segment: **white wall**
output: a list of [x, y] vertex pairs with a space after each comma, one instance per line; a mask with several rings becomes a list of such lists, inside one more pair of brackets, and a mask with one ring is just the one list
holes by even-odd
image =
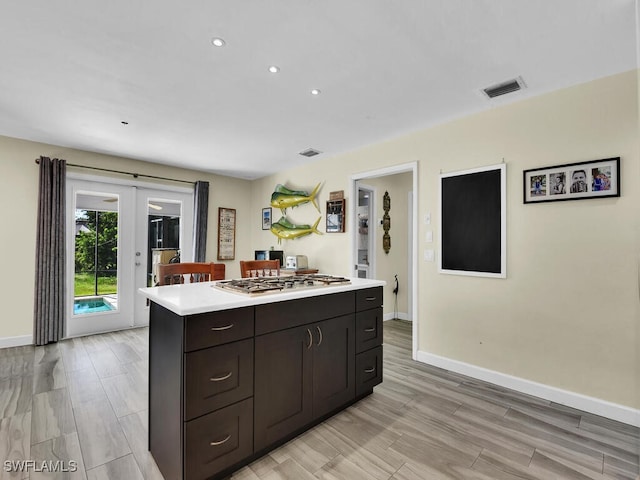
[[[419, 305], [415, 316], [419, 321], [419, 350], [532, 381], [635, 408], [640, 407], [638, 268], [639, 243], [640, 167], [638, 139], [637, 74], [632, 71], [500, 107], [406, 136], [316, 162], [255, 181], [252, 208], [256, 215], [267, 203], [276, 182], [307, 189], [322, 180], [321, 201], [326, 200], [331, 190], [348, 190], [349, 175], [418, 160], [420, 220], [428, 212], [432, 213], [433, 247], [439, 249], [438, 214], [438, 176], [441, 171], [447, 172], [507, 162], [507, 279], [476, 278], [438, 274], [437, 263], [419, 260]], [[616, 198], [523, 205], [522, 200], [522, 173], [524, 169], [611, 157], [621, 156], [621, 198]], [[311, 263], [328, 273], [350, 274], [349, 233], [306, 237], [285, 244], [288, 253], [309, 253]], [[310, 224], [318, 214], [308, 205], [295, 210], [295, 218]], [[259, 231], [254, 244], [256, 248], [275, 243], [271, 234]]]

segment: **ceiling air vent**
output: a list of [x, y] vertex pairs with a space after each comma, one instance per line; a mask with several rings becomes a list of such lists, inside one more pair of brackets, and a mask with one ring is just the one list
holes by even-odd
[[517, 78], [491, 86], [483, 89], [484, 94], [489, 98], [493, 98], [514, 92], [518, 91], [526, 87], [521, 77]]
[[301, 155], [307, 157], [312, 157], [321, 153], [320, 151], [310, 148], [298, 153]]

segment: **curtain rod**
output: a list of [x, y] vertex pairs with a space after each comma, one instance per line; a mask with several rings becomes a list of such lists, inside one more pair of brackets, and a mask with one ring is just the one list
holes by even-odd
[[[70, 163], [66, 163], [66, 166], [107, 172], [133, 176], [133, 178], [137, 178], [141, 177], [183, 183], [193, 185], [197, 182], [182, 180], [150, 175], [129, 172], [103, 168], [74, 164]], [[40, 163], [40, 159], [35, 159], [35, 163], [38, 164]]]

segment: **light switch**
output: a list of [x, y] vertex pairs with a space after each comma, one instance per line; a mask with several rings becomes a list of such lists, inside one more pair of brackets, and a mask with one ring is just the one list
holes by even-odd
[[424, 249], [424, 260], [426, 261], [433, 262], [434, 260], [434, 250], [430, 249], [426, 249], [425, 251]]
[[426, 230], [426, 236], [425, 236], [427, 244], [433, 242], [433, 231], [428, 230], [427, 232]]

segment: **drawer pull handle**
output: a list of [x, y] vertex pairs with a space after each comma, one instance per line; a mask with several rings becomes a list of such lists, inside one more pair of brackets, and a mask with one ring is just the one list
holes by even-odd
[[217, 382], [225, 380], [231, 377], [233, 373], [231, 371], [225, 375], [218, 377], [211, 377], [210, 380], [212, 382]]
[[316, 327], [319, 334], [319, 339], [318, 344], [317, 346], [319, 347], [321, 345], [323, 338], [322, 332], [320, 327], [318, 326]]
[[228, 434], [223, 440], [210, 442], [210, 446], [218, 446], [223, 444], [228, 441], [231, 437], [231, 434]]
[[312, 345], [313, 341], [312, 333], [311, 333], [310, 329], [307, 328], [307, 330], [309, 342], [307, 346], [307, 349], [310, 349]]
[[375, 331], [375, 327], [370, 327], [372, 328], [368, 328], [364, 329], [364, 332], [370, 333], [368, 332], [373, 332]]
[[222, 331], [227, 330], [233, 328], [234, 324], [230, 324], [225, 326], [219, 327], [211, 327], [211, 330], [214, 331]]
[[366, 297], [365, 300], [368, 301], [372, 301], [376, 300], [376, 297]]
[[367, 373], [373, 373], [375, 371], [375, 367], [371, 367], [373, 368], [365, 369], [364, 372]]

